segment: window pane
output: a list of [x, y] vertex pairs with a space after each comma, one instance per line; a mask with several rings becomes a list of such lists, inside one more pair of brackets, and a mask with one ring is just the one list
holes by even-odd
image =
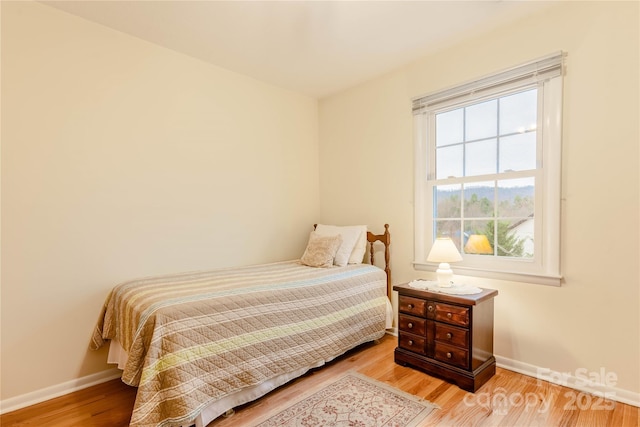
[[463, 108], [436, 115], [436, 145], [438, 147], [455, 143], [459, 143], [463, 141]]
[[498, 216], [503, 218], [514, 217], [529, 217], [533, 218], [534, 212], [535, 178], [521, 178], [523, 179], [503, 180], [498, 181]]
[[469, 141], [497, 136], [497, 101], [496, 99], [488, 101], [467, 107], [466, 107], [465, 130], [465, 141]]
[[494, 217], [494, 203], [495, 185], [493, 181], [469, 184], [465, 184], [464, 189], [464, 218], [475, 218]]
[[537, 121], [537, 89], [533, 89], [527, 91], [504, 97], [499, 100], [500, 104], [500, 112], [499, 116], [500, 128], [500, 135], [522, 132], [529, 130], [536, 129]]
[[474, 176], [488, 174], [495, 174], [497, 171], [497, 143], [496, 139], [474, 142], [466, 144], [465, 163], [465, 176]]
[[488, 237], [493, 235], [495, 223], [493, 220], [485, 221], [474, 220], [472, 221], [465, 221], [464, 230], [465, 228], [464, 241], [464, 252], [468, 254], [483, 255], [494, 255], [494, 242]]
[[524, 134], [519, 134], [501, 138], [500, 141], [500, 153], [499, 158], [500, 172], [510, 171], [508, 170], [518, 171], [536, 169], [536, 132], [529, 132]]
[[436, 179], [445, 179], [449, 177], [461, 177], [463, 174], [463, 149], [461, 145], [439, 148], [436, 151]]
[[534, 229], [534, 220], [532, 216], [531, 218], [524, 218], [516, 220], [499, 220], [497, 223], [497, 255], [508, 257], [533, 258], [534, 247], [533, 243]]
[[461, 218], [461, 184], [456, 185], [438, 186], [435, 189], [436, 198], [435, 202], [436, 210], [436, 218]]
[[435, 238], [444, 237], [450, 237], [460, 252], [461, 234], [461, 220], [436, 220], [435, 223], [435, 227], [434, 234]]

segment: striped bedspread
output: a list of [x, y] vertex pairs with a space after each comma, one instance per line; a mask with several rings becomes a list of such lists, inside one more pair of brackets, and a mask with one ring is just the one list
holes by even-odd
[[296, 260], [269, 264], [141, 279], [117, 285], [108, 296], [92, 338], [92, 348], [97, 349], [111, 339], [117, 340], [128, 353], [129, 357], [122, 377], [124, 382], [139, 387], [131, 421], [131, 426], [172, 426], [189, 425], [208, 404], [238, 390], [259, 384], [278, 375], [318, 364], [332, 359], [357, 345], [380, 338], [385, 332], [386, 276], [379, 268], [364, 264], [325, 269], [304, 266]]

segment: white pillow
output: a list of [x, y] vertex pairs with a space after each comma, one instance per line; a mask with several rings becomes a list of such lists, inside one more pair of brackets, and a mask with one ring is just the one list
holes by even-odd
[[327, 236], [339, 234], [342, 238], [342, 243], [335, 256], [334, 265], [340, 266], [344, 266], [350, 263], [362, 263], [366, 249], [366, 226], [338, 226], [318, 224], [315, 231], [320, 235]]
[[352, 252], [348, 262], [350, 264], [361, 264], [363, 261], [365, 255], [367, 242], [367, 226], [366, 225], [362, 226], [353, 226], [358, 227], [362, 230], [361, 231], [360, 235]]

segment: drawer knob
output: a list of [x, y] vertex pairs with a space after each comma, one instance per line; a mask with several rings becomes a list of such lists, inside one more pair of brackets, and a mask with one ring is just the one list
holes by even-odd
[[450, 339], [452, 338], [452, 335], [449, 331], [446, 335], [447, 338]]
[[447, 318], [451, 319], [452, 317], [452, 313], [448, 312], [450, 313], [447, 313]]
[[452, 358], [452, 354], [451, 352], [447, 352], [446, 355], [448, 359], [451, 359]]
[[415, 308], [414, 307], [414, 305], [410, 303], [409, 305], [408, 303], [408, 308], [411, 309]]
[[413, 346], [414, 343], [413, 340], [409, 340], [408, 343], [410, 346]]
[[432, 305], [429, 305], [428, 307], [428, 311], [430, 311], [430, 312], [434, 310], [432, 309], [434, 309]]
[[407, 325], [409, 329], [413, 328], [413, 323], [409, 322], [411, 323], [407, 323], [409, 324]]

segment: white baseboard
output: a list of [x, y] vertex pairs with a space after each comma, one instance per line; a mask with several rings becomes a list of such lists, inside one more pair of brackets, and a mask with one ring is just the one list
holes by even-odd
[[640, 407], [640, 393], [633, 392], [615, 387], [616, 380], [615, 373], [607, 372], [603, 368], [598, 372], [590, 372], [578, 369], [574, 373], [566, 372], [564, 373], [552, 371], [548, 369], [495, 355], [497, 366], [512, 371], [538, 379], [570, 388], [586, 393], [604, 397], [619, 402], [631, 405], [636, 407]]
[[[561, 373], [504, 357], [495, 355], [497, 366], [515, 372], [545, 381], [560, 385], [586, 393], [604, 397], [619, 402], [631, 405], [636, 407], [640, 407], [640, 393], [638, 393], [615, 387], [615, 381], [607, 381], [607, 372], [590, 372], [579, 370], [573, 373]], [[387, 329], [386, 333], [390, 335], [397, 336], [397, 327]], [[600, 379], [604, 379], [604, 383], [590, 380], [594, 377]]]
[[[563, 386], [583, 392], [600, 396], [640, 408], [640, 394], [602, 383], [586, 381], [591, 373], [585, 372], [584, 374], [577, 372], [573, 374], [555, 372], [526, 363], [495, 355], [498, 367]], [[0, 401], [0, 415], [39, 403], [76, 391], [114, 379], [120, 378], [122, 370], [114, 368], [52, 386], [22, 395]], [[397, 328], [387, 329], [387, 334], [397, 336]]]
[[111, 369], [72, 380], [32, 392], [6, 399], [0, 401], [0, 414], [11, 412], [19, 409], [39, 403], [76, 391], [114, 379], [121, 377], [122, 371], [116, 368]]
[[[76, 391], [80, 390], [121, 377], [122, 370], [115, 368], [72, 380], [56, 385], [7, 399], [0, 400], [0, 414], [11, 412], [22, 408], [46, 401]], [[392, 335], [397, 336], [397, 328], [393, 328], [387, 329], [386, 333]]]
[[[26, 407], [52, 399], [76, 391], [109, 381], [121, 377], [122, 370], [115, 368], [72, 380], [56, 385], [7, 399], [0, 400], [0, 414], [11, 412]], [[397, 328], [390, 328], [385, 333], [397, 336]]]

